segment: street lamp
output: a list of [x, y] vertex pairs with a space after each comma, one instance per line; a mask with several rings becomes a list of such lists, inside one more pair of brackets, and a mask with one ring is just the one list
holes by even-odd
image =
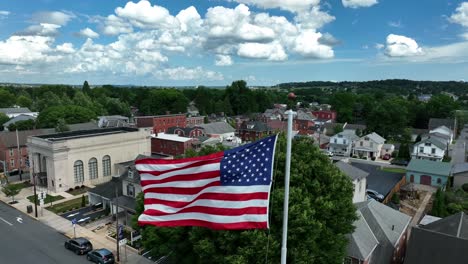
[[114, 181], [115, 191], [115, 210], [116, 228], [116, 242], [117, 252], [116, 250], [117, 262], [121, 261], [120, 260], [119, 239], [119, 233], [118, 214], [118, 186], [120, 182], [119, 180], [119, 176], [113, 176], [112, 179], [113, 183]]

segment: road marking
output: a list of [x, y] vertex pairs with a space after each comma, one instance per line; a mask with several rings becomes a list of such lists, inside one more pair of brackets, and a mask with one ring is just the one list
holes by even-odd
[[13, 225], [13, 224], [7, 221], [1, 217], [0, 216], [0, 220], [1, 220], [11, 226]]
[[23, 223], [23, 218], [22, 220], [21, 216], [19, 216], [15, 219], [20, 223]]

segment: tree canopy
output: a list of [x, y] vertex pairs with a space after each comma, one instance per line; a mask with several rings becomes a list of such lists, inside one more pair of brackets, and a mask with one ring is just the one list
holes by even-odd
[[[329, 159], [320, 153], [310, 139], [302, 138], [294, 140], [292, 150], [290, 197], [288, 243], [288, 263], [343, 263], [347, 243], [346, 234], [353, 232], [353, 223], [356, 218], [355, 209], [352, 203], [353, 189], [351, 180], [330, 163]], [[278, 139], [275, 158], [274, 180], [270, 201], [270, 230], [216, 231], [204, 228], [194, 227], [159, 228], [151, 226], [144, 226], [142, 232], [142, 242], [144, 247], [151, 250], [152, 254], [157, 257], [168, 256], [175, 263], [264, 263], [267, 257], [269, 263], [279, 263], [281, 248], [282, 218], [284, 191], [284, 173], [286, 140], [284, 136]], [[140, 193], [137, 200], [136, 217], [143, 211], [143, 197]], [[213, 148], [207, 152], [216, 151], [220, 149]]]

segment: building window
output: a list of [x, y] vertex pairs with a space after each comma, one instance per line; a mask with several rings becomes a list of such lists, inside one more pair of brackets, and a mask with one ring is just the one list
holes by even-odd
[[426, 142], [425, 145], [425, 146], [429, 146], [430, 148], [431, 144], [430, 142]]
[[343, 144], [347, 144], [347, 142], [345, 138], [343, 141]]
[[442, 182], [441, 178], [438, 178], [437, 180], [437, 184], [441, 184]]
[[335, 143], [337, 143], [337, 139], [335, 137], [334, 142]]
[[15, 160], [14, 159], [10, 159], [10, 167], [12, 170], [15, 166]]
[[107, 156], [104, 156], [102, 161], [103, 171], [103, 176], [110, 176], [111, 174], [111, 160], [110, 156], [106, 155]]
[[95, 158], [91, 158], [89, 161], [88, 165], [89, 167], [89, 176], [91, 180], [94, 179], [98, 178], [98, 166], [97, 159]]
[[128, 184], [127, 187], [127, 196], [129, 196], [134, 197], [135, 195], [135, 188], [132, 184]]
[[85, 180], [84, 179], [83, 162], [80, 160], [76, 161], [75, 160], [74, 167], [74, 179], [75, 183], [81, 183]]
[[420, 153], [423, 153], [424, 151], [424, 147], [420, 147], [419, 150]]
[[363, 145], [363, 141], [360, 141], [360, 145], [362, 148]]
[[432, 154], [435, 154], [436, 153], [436, 149], [434, 148], [432, 148], [431, 151]]
[[14, 150], [15, 149], [11, 148], [9, 150], [9, 155], [12, 156], [14, 155]]

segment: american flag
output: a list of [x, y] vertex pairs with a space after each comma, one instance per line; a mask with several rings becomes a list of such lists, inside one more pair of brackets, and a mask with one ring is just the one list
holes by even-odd
[[200, 226], [215, 229], [245, 229], [268, 228], [268, 209], [270, 190], [272, 180], [273, 162], [276, 140], [276, 135], [226, 151], [199, 157], [174, 160], [150, 159], [143, 159], [136, 161], [136, 167], [140, 174], [142, 187], [144, 194], [144, 211], [139, 217], [138, 221], [140, 225], [170, 226]]

